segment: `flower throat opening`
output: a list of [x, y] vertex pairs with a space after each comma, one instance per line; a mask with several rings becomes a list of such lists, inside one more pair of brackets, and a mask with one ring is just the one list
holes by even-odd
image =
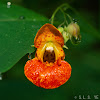
[[45, 50], [43, 57], [43, 62], [47, 62], [46, 61], [50, 63], [50, 62], [54, 63], [55, 61], [55, 54], [54, 50], [50, 51], [51, 50]]

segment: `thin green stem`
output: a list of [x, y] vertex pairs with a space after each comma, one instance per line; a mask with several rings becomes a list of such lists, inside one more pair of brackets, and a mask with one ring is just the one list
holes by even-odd
[[54, 12], [51, 18], [51, 24], [53, 24], [54, 20], [54, 18], [56, 14], [58, 11], [59, 10], [64, 6], [68, 7], [66, 9], [70, 8], [69, 7], [69, 5], [67, 4], [63, 4], [57, 8]]
[[56, 14], [60, 8], [58, 7], [54, 12], [51, 18], [51, 24], [53, 25], [54, 18]]
[[72, 18], [69, 14], [65, 13], [65, 15], [67, 15], [71, 22], [73, 22]]
[[58, 27], [58, 28], [62, 26], [62, 24], [63, 26], [65, 22], [61, 23]]
[[60, 8], [60, 9], [63, 14], [66, 24], [68, 25], [68, 21], [66, 20], [66, 16], [63, 10]]

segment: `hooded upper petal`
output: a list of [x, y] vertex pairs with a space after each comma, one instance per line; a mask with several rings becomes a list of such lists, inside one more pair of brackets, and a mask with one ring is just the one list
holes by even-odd
[[37, 49], [41, 44], [41, 43], [51, 41], [56, 42], [62, 46], [64, 45], [64, 40], [62, 35], [58, 30], [56, 27], [51, 24], [47, 23], [48, 24], [43, 25], [39, 30], [36, 35], [35, 39], [34, 40], [34, 44]]

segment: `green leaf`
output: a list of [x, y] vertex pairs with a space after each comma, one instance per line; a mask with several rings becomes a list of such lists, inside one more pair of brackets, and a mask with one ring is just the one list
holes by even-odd
[[42, 25], [48, 22], [48, 19], [43, 16], [36, 13], [32, 11], [26, 9], [19, 6], [13, 5], [10, 6], [10, 8], [7, 8], [7, 5], [0, 2], [0, 72], [4, 72], [8, 70], [20, 60], [25, 54], [29, 53], [34, 52], [34, 48], [31, 47], [31, 44], [32, 46], [34, 42], [34, 38], [37, 32]]

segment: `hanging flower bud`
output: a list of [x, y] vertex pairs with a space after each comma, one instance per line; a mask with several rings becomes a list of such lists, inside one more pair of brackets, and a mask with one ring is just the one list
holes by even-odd
[[73, 44], [77, 44], [80, 43], [81, 40], [80, 29], [79, 25], [76, 23], [72, 23], [70, 24], [69, 24], [67, 28], [67, 32], [70, 34], [70, 38]]

